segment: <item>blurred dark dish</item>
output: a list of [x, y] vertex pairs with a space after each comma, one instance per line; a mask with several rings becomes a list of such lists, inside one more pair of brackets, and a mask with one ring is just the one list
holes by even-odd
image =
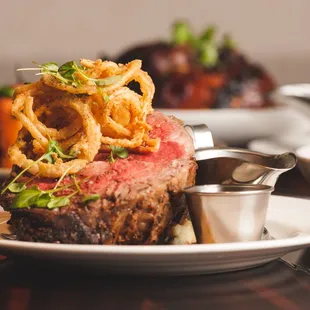
[[[268, 99], [268, 94], [276, 87], [276, 83], [263, 66], [251, 62], [239, 49], [228, 34], [224, 35], [221, 41], [217, 43], [215, 35], [217, 29], [213, 26], [209, 26], [198, 36], [194, 36], [188, 24], [184, 22], [175, 22], [172, 28], [172, 38], [170, 42], [165, 42], [164, 40], [135, 44], [122, 52], [114, 61], [121, 63], [125, 63], [135, 59], [142, 59], [142, 69], [149, 73], [155, 83], [156, 89], [153, 105], [155, 108], [192, 109], [255, 108], [271, 107], [273, 103]], [[139, 92], [139, 86], [136, 82], [129, 86]], [[102, 55], [101, 59], [108, 59]]]

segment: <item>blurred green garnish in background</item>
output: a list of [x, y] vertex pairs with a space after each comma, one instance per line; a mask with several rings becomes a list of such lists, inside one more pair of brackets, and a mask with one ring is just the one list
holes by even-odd
[[217, 46], [215, 38], [216, 27], [215, 25], [211, 25], [206, 28], [206, 29], [202, 34], [199, 39], [198, 51], [198, 55], [200, 63], [206, 67], [215, 67], [218, 62], [219, 55]]
[[191, 43], [192, 39], [193, 39], [193, 35], [188, 24], [184, 22], [178, 21], [174, 23], [172, 27], [172, 40], [175, 45], [182, 45], [186, 44]]
[[4, 86], [0, 87], [0, 97], [5, 97], [12, 98], [15, 90], [14, 88], [7, 86]]
[[199, 60], [201, 64], [207, 67], [215, 67], [218, 62], [219, 55], [218, 50], [216, 44], [212, 41], [205, 41], [207, 42], [202, 42], [199, 52]]
[[194, 35], [190, 28], [189, 23], [182, 21], [176, 21], [172, 27], [172, 40], [173, 44], [178, 45], [187, 45], [193, 48], [196, 52], [198, 61], [205, 67], [213, 67], [217, 65], [219, 61], [219, 48], [227, 48], [232, 49], [236, 47], [236, 45], [229, 34], [224, 34], [221, 43], [216, 42], [216, 33], [217, 27], [214, 25], [210, 25], [205, 28], [200, 35]]
[[205, 31], [204, 31], [200, 37], [200, 41], [202, 41], [202, 42], [214, 40], [215, 37], [216, 27], [215, 25], [211, 25], [207, 27]]
[[233, 49], [236, 47], [236, 43], [232, 38], [230, 34], [226, 33], [223, 36], [222, 44], [220, 45], [224, 48]]

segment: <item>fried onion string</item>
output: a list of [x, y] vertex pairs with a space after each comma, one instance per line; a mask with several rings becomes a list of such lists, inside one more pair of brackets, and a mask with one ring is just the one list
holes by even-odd
[[[100, 149], [108, 149], [110, 145], [128, 148], [135, 152], [155, 152], [159, 149], [160, 139], [152, 139], [147, 135], [151, 129], [146, 120], [147, 115], [153, 112], [152, 101], [155, 90], [151, 77], [141, 69], [143, 63], [139, 60], [134, 60], [126, 64], [117, 64], [111, 61], [81, 59], [80, 63], [83, 70], [73, 73], [71, 83], [64, 82], [64, 79], [59, 79], [53, 74], [45, 73], [38, 82], [18, 87], [15, 92], [12, 108], [12, 115], [21, 122], [23, 126], [14, 145], [10, 146], [9, 153], [11, 161], [22, 168], [31, 167], [28, 171], [33, 174], [40, 173], [43, 177], [55, 178], [59, 177], [65, 172], [76, 173], [95, 158]], [[76, 154], [74, 158], [66, 156], [61, 157], [58, 153], [53, 154], [54, 163], [42, 161], [36, 162], [38, 158], [48, 151], [51, 139], [56, 141], [66, 154]], [[141, 95], [130, 89], [128, 85], [132, 80], [140, 84]]]

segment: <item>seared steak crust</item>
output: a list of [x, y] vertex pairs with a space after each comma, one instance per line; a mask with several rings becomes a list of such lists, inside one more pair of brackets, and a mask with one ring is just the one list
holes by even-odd
[[183, 214], [185, 207], [185, 200], [182, 191], [185, 187], [194, 185], [197, 166], [193, 156], [194, 152], [191, 139], [179, 122], [174, 119], [164, 116], [158, 112], [154, 112], [149, 119], [149, 123], [153, 126], [152, 136], [159, 136], [162, 140], [161, 147], [157, 154], [145, 155], [131, 154], [128, 159], [124, 159], [111, 163], [100, 159], [90, 164], [81, 172], [81, 176], [92, 176], [82, 189], [90, 194], [101, 193], [101, 199], [90, 202], [86, 205], [81, 202], [82, 196], [78, 195], [73, 197], [69, 206], [53, 210], [40, 208], [8, 209], [12, 195], [5, 195], [0, 203], [5, 209], [11, 212], [10, 224], [18, 240], [41, 242], [51, 242], [89, 244], [156, 244], [165, 241], [165, 233], [178, 215]]

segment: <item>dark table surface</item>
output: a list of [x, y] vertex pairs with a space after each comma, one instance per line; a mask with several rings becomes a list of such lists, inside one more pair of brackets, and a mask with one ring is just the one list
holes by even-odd
[[[59, 265], [44, 264], [38, 261], [23, 261], [9, 257], [3, 257], [0, 263], [0, 310], [73, 310], [86, 309], [92, 310], [101, 309], [139, 309], [144, 310], [167, 309], [267, 309], [310, 309], [310, 274], [307, 269], [310, 264], [310, 248], [298, 252], [290, 257], [290, 264], [281, 260], [274, 261], [259, 267], [242, 271], [202, 276], [172, 277], [167, 278], [159, 277], [131, 277], [109, 276], [71, 267], [64, 268]], [[310, 198], [310, 186], [302, 177], [297, 168], [281, 176], [277, 183], [274, 194]]]

